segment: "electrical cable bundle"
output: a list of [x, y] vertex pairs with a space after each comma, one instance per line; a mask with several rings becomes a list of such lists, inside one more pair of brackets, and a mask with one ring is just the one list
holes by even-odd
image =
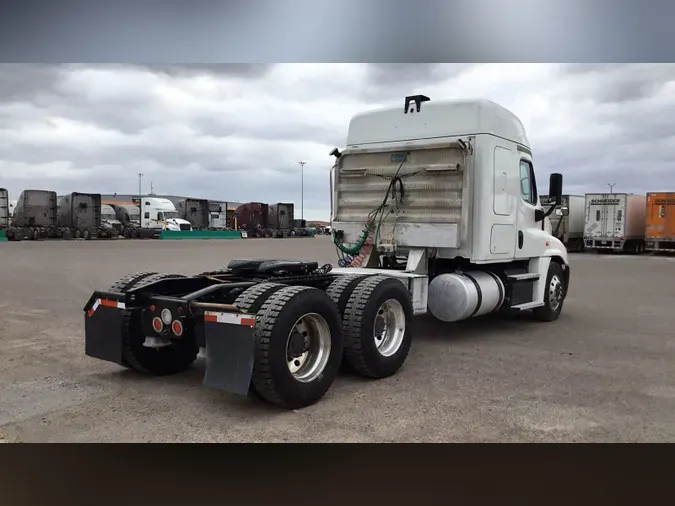
[[[399, 166], [394, 176], [391, 180], [388, 186], [382, 203], [375, 209], [368, 214], [368, 218], [360, 236], [356, 243], [350, 246], [342, 243], [341, 238], [333, 229], [333, 241], [336, 247], [338, 254], [338, 265], [353, 267], [359, 266], [375, 245], [379, 242], [380, 227], [387, 214], [387, 210], [392, 206], [388, 203], [391, 195], [396, 207], [402, 203], [404, 195], [404, 188], [402, 180], [398, 175], [405, 162], [405, 159]], [[363, 251], [366, 246], [367, 251]], [[356, 254], [356, 258], [352, 257]]]

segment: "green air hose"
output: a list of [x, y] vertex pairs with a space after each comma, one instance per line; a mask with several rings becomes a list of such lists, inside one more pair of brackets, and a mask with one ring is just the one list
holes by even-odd
[[[375, 242], [378, 243], [380, 226], [385, 216], [385, 212], [390, 195], [397, 201], [402, 201], [404, 190], [402, 180], [398, 175], [405, 162], [405, 159], [399, 166], [386, 191], [382, 204], [369, 213], [367, 222], [358, 241], [352, 245], [348, 246], [342, 242], [342, 235], [333, 230], [333, 242], [338, 249], [343, 253], [351, 256], [358, 255], [365, 244], [376, 221], [378, 214], [381, 214], [377, 225]], [[397, 195], [396, 188], [396, 182], [399, 186], [399, 190]]]
[[348, 246], [341, 242], [341, 238], [333, 231], [333, 241], [336, 247], [343, 253], [349, 255], [357, 255], [361, 250], [367, 241], [369, 235], [374, 224], [375, 221], [369, 220], [366, 225], [358, 241], [352, 246]]

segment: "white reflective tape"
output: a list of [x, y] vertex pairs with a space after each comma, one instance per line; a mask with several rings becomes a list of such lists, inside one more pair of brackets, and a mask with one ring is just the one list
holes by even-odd
[[223, 323], [248, 326], [251, 327], [255, 327], [255, 316], [245, 314], [231, 313], [207, 311], [204, 314], [204, 318], [206, 322], [217, 323]]

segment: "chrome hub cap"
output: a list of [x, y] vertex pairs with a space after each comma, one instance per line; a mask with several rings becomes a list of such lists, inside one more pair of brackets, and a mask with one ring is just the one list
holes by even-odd
[[557, 310], [562, 303], [564, 290], [563, 289], [563, 284], [559, 277], [556, 275], [551, 278], [550, 283], [548, 287], [549, 297], [549, 304], [552, 310]]
[[389, 299], [382, 304], [378, 310], [375, 320], [374, 329], [374, 338], [376, 347], [380, 354], [386, 357], [394, 355], [399, 349], [403, 341], [405, 333], [406, 319], [404, 310], [400, 302], [395, 299]]
[[310, 313], [303, 316], [297, 320], [290, 332], [287, 340], [286, 351], [288, 368], [293, 377], [300, 382], [307, 383], [313, 381], [320, 376], [325, 368], [329, 358], [331, 349], [331, 333], [327, 322], [320, 314]]

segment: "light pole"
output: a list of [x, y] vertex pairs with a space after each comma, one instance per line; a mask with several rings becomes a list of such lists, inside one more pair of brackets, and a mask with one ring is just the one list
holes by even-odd
[[617, 184], [615, 183], [607, 183], [608, 186], [610, 190], [610, 194], [613, 194], [613, 187]]
[[142, 173], [138, 173], [139, 181], [139, 186], [138, 193], [139, 197], [141, 197], [142, 191], [142, 181], [143, 175]]
[[304, 161], [299, 161], [298, 164], [300, 165], [301, 169], [301, 220], [304, 220], [304, 165], [308, 162]]

